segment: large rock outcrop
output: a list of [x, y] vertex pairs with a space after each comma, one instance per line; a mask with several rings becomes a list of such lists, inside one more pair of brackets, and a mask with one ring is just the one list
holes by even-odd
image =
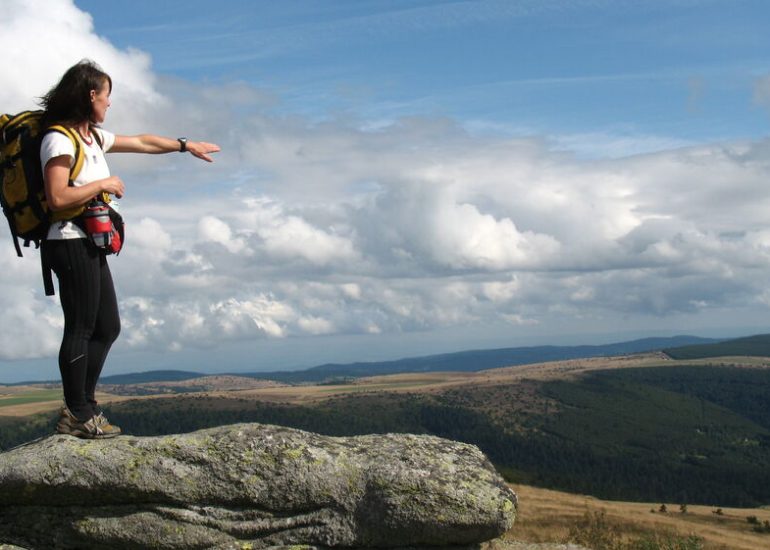
[[260, 548], [300, 545], [361, 548], [380, 547], [472, 546], [499, 536], [513, 525], [517, 499], [477, 447], [430, 436], [382, 435], [336, 438], [271, 425], [237, 424], [185, 434], [156, 437], [122, 436], [113, 440], [87, 441], [57, 434], [0, 455], [0, 542], [31, 548], [163, 548], [176, 549], [219, 548]]

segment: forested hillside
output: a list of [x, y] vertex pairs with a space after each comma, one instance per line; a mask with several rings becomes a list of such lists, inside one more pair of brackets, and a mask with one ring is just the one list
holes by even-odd
[[737, 356], [770, 357], [770, 334], [761, 334], [752, 336], [717, 342], [673, 347], [668, 347], [663, 350], [667, 355], [674, 359], [698, 359]]
[[[510, 481], [613, 499], [707, 504], [717, 506], [756, 506], [770, 503], [770, 369], [703, 365], [599, 370], [574, 379], [463, 386], [432, 393], [359, 392], [334, 397], [308, 405], [264, 402], [246, 398], [218, 398], [186, 394], [172, 398], [128, 401], [110, 407], [109, 413], [129, 434], [154, 435], [183, 432], [216, 425], [238, 422], [259, 422], [280, 424], [332, 435], [396, 432], [428, 433], [479, 445]], [[51, 419], [38, 418], [34, 421], [0, 423], [0, 445], [7, 448], [53, 429]]]

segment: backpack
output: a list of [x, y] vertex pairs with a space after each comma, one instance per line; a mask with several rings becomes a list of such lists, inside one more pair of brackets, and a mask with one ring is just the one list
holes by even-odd
[[[75, 150], [75, 161], [70, 169], [69, 185], [73, 185], [84, 163], [84, 154], [78, 137], [73, 130], [58, 124], [41, 130], [42, 110], [22, 112], [16, 115], [0, 114], [0, 204], [7, 219], [18, 257], [23, 256], [18, 240], [22, 239], [26, 248], [31, 242], [38, 248], [47, 235], [50, 222], [54, 221], [75, 219], [85, 210], [85, 206], [78, 206], [68, 209], [52, 212], [48, 209], [40, 157], [40, 148], [44, 135], [53, 130], [69, 138]], [[54, 290], [49, 257], [41, 253], [41, 262], [46, 296], [54, 295]], [[100, 148], [102, 142], [97, 138]]]
[[70, 184], [77, 177], [83, 165], [84, 155], [79, 139], [71, 129], [57, 125], [41, 131], [40, 124], [43, 111], [25, 111], [16, 115], [0, 115], [0, 203], [9, 225], [18, 257], [23, 256], [18, 241], [22, 239], [25, 247], [32, 243], [39, 247], [41, 241], [45, 239], [51, 219], [72, 219], [83, 211], [82, 207], [56, 212], [54, 217], [47, 206], [40, 157], [40, 146], [44, 135], [51, 130], [62, 133], [72, 141], [75, 151], [75, 162], [70, 170]]

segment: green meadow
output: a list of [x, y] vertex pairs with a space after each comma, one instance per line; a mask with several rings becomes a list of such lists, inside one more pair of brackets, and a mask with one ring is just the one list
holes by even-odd
[[5, 397], [0, 397], [0, 408], [18, 405], [41, 402], [46, 402], [61, 399], [61, 389], [48, 389], [44, 390], [33, 390]]

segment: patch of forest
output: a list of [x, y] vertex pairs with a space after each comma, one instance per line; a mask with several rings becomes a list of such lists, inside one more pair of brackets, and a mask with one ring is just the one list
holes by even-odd
[[675, 347], [667, 347], [662, 351], [672, 358], [680, 360], [743, 356], [756, 357], [770, 357], [770, 333], [751, 336], [718, 342], [679, 346]]

